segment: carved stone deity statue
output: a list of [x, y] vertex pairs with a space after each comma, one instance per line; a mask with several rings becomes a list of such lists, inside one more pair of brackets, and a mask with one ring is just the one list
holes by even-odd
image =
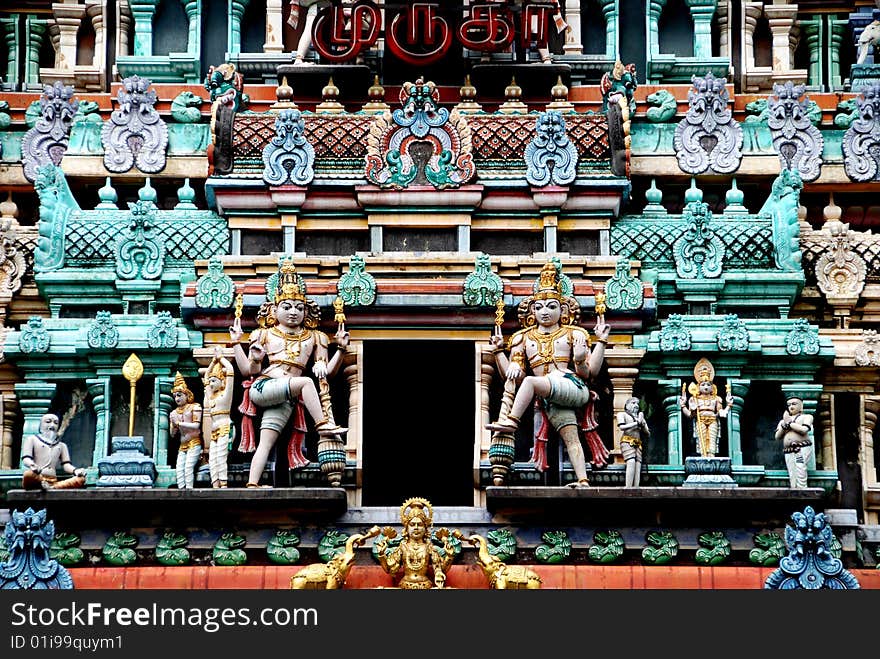
[[227, 359], [223, 358], [218, 346], [204, 376], [203, 435], [208, 446], [208, 459], [212, 488], [226, 488], [228, 483], [227, 460], [232, 427], [230, 417], [233, 394], [234, 371], [232, 365]]
[[393, 540], [397, 534], [393, 528], [386, 527], [376, 542], [376, 553], [381, 567], [397, 581], [397, 588], [422, 590], [420, 589], [445, 588], [446, 573], [455, 556], [455, 547], [450, 538], [462, 538], [461, 533], [457, 530], [450, 533], [446, 528], [438, 529], [436, 535], [442, 544], [442, 550], [432, 542], [433, 514], [433, 507], [427, 500], [420, 498], [410, 498], [401, 506], [400, 517], [403, 528], [402, 538], [397, 546], [390, 546], [389, 540]]
[[499, 419], [486, 427], [497, 433], [514, 434], [528, 405], [536, 404], [535, 448], [531, 459], [539, 470], [546, 469], [546, 439], [550, 425], [558, 432], [564, 443], [577, 480], [571, 487], [589, 487], [579, 429], [583, 430], [592, 453], [592, 463], [597, 466], [604, 466], [609, 453], [598, 435], [594, 403], [597, 397], [587, 383], [601, 371], [610, 328], [604, 321], [603, 313], [598, 314], [595, 328], [596, 344], [591, 350], [588, 331], [578, 326], [580, 308], [576, 298], [563, 294], [557, 267], [551, 262], [543, 266], [535, 292], [519, 303], [518, 314], [522, 329], [510, 337], [510, 357], [505, 354], [503, 337], [497, 331], [491, 338], [498, 369], [506, 381]]
[[[22, 485], [24, 489], [68, 489], [85, 487], [85, 469], [74, 467], [70, 460], [70, 453], [67, 445], [61, 441], [59, 430], [59, 416], [49, 413], [42, 415], [39, 432], [26, 437], [23, 442], [21, 463], [26, 469], [23, 474]], [[59, 471], [70, 476], [62, 479], [58, 478]]]
[[732, 394], [728, 391], [724, 402], [717, 394], [717, 387], [714, 383], [715, 371], [710, 361], [702, 357], [697, 363], [694, 369], [695, 381], [688, 385], [689, 399], [684, 395], [684, 384], [682, 388], [682, 394], [679, 400], [683, 415], [692, 420], [697, 447], [701, 457], [715, 457], [719, 451], [720, 429], [720, 418], [727, 417], [733, 403]]
[[[341, 328], [335, 335], [338, 348], [328, 363], [329, 337], [317, 329], [321, 311], [315, 301], [305, 296], [305, 285], [291, 260], [285, 260], [280, 266], [274, 286], [258, 315], [259, 328], [250, 334], [247, 354], [242, 346], [243, 331], [238, 316], [229, 331], [234, 347], [236, 364], [245, 378], [255, 378], [247, 387], [241, 409], [248, 410], [251, 405], [262, 411], [259, 437], [251, 463], [247, 487], [257, 487], [271, 450], [292, 415], [294, 428], [288, 451], [289, 465], [293, 470], [310, 464], [303, 453], [306, 411], [315, 425], [315, 430], [322, 436], [337, 436], [347, 432], [347, 428], [337, 426], [333, 418], [327, 379], [337, 372], [349, 342], [349, 334]], [[240, 450], [247, 452], [254, 450], [249, 412], [245, 412]], [[320, 384], [320, 392], [313, 379], [304, 373], [309, 365]]]
[[202, 406], [195, 402], [194, 394], [188, 387], [182, 375], [177, 372], [172, 389], [172, 396], [177, 407], [169, 413], [169, 430], [172, 437], [179, 435], [180, 441], [176, 465], [176, 476], [178, 489], [190, 489], [194, 488], [195, 470], [203, 449], [202, 438]]
[[791, 489], [802, 489], [808, 487], [807, 466], [813, 450], [813, 442], [810, 436], [813, 428], [813, 416], [803, 412], [803, 400], [796, 396], [789, 396], [786, 402], [786, 410], [778, 424], [775, 433], [775, 439], [783, 441], [783, 451]]
[[623, 433], [621, 440], [621, 451], [626, 462], [625, 481], [625, 487], [638, 487], [639, 485], [644, 443], [651, 434], [643, 413], [639, 410], [640, 403], [639, 398], [631, 397], [626, 400], [623, 411], [617, 414], [617, 425]]

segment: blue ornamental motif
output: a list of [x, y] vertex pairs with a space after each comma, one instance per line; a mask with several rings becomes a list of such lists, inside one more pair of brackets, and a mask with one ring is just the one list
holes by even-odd
[[803, 512], [793, 512], [791, 519], [793, 524], [785, 528], [785, 543], [789, 553], [779, 561], [779, 567], [770, 574], [765, 581], [764, 588], [785, 590], [794, 589], [816, 590], [821, 589], [861, 589], [857, 579], [843, 567], [843, 562], [832, 554], [834, 537], [823, 513], [817, 513], [808, 505]]
[[149, 280], [159, 279], [163, 273], [165, 250], [164, 243], [158, 240], [154, 236], [156, 206], [151, 200], [140, 200], [134, 203], [130, 202], [131, 219], [127, 235], [123, 234], [117, 240], [116, 251], [116, 273], [120, 280], [144, 279]]
[[542, 187], [552, 183], [561, 186], [570, 184], [575, 179], [578, 156], [577, 149], [566, 133], [565, 122], [560, 112], [549, 110], [538, 115], [535, 127], [536, 134], [532, 141], [526, 146], [524, 156], [527, 169], [526, 178], [530, 184]]
[[21, 331], [19, 339], [19, 349], [24, 353], [43, 353], [48, 352], [51, 340], [42, 318], [38, 316], [31, 316]]
[[283, 185], [287, 183], [303, 186], [308, 185], [314, 179], [314, 166], [315, 156], [314, 149], [304, 137], [304, 122], [299, 110], [285, 109], [280, 112], [275, 122], [275, 135], [262, 151], [262, 159], [264, 164], [263, 179], [268, 185]]
[[178, 342], [177, 327], [174, 319], [169, 311], [159, 311], [153, 324], [150, 328], [147, 333], [148, 346], [153, 349], [170, 348], [175, 348]]
[[445, 108], [437, 107], [435, 86], [431, 83], [426, 83], [419, 79], [407, 89], [408, 97], [401, 108], [396, 110], [392, 114], [392, 119], [399, 126], [409, 128], [412, 135], [420, 139], [427, 136], [431, 128], [436, 128], [444, 125], [449, 120], [449, 111]]
[[120, 335], [112, 319], [112, 315], [110, 311], [98, 311], [94, 321], [87, 331], [87, 342], [89, 347], [97, 349], [100, 348], [107, 349], [117, 347]]
[[0, 589], [5, 590], [58, 589], [72, 590], [74, 586], [70, 573], [55, 560], [50, 558], [50, 548], [55, 534], [54, 522], [46, 519], [46, 510], [35, 511], [30, 507], [23, 512], [13, 510], [10, 521], [6, 524], [4, 538], [10, 555], [0, 566]]

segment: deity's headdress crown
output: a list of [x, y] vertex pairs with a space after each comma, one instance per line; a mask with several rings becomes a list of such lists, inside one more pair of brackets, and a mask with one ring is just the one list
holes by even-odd
[[536, 290], [533, 296], [534, 299], [553, 299], [562, 300], [562, 289], [557, 270], [555, 266], [551, 261], [545, 264], [540, 272]]
[[429, 501], [425, 499], [416, 497], [406, 500], [401, 507], [400, 512], [400, 519], [405, 528], [413, 518], [420, 517], [426, 526], [431, 526], [433, 519], [433, 508]]
[[305, 300], [305, 287], [301, 277], [297, 273], [292, 260], [284, 260], [280, 265], [278, 272], [275, 288], [274, 301], [276, 305], [285, 300]]
[[194, 399], [194, 394], [188, 387], [181, 373], [176, 371], [173, 387], [172, 385], [172, 394], [180, 392], [184, 393], [188, 402], [192, 402]]
[[219, 379], [221, 383], [221, 387], [225, 386], [226, 372], [223, 365], [220, 361], [215, 361], [209, 370], [206, 375], [206, 381], [212, 377]]

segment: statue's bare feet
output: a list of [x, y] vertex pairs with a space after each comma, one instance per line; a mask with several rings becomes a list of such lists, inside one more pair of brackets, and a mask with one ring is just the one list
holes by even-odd
[[326, 420], [325, 422], [317, 425], [316, 430], [320, 436], [329, 436], [345, 434], [348, 430], [348, 428], [343, 427], [333, 424]]
[[568, 487], [574, 489], [586, 489], [590, 487], [589, 483], [587, 479], [579, 479], [581, 480], [571, 482], [567, 484]]
[[267, 489], [272, 489], [273, 486], [269, 485], [263, 485], [255, 483], [250, 483], [250, 482], [246, 484], [246, 488]]
[[514, 433], [517, 429], [517, 425], [512, 422], [500, 420], [486, 425], [485, 427], [490, 430], [494, 432], [505, 433]]

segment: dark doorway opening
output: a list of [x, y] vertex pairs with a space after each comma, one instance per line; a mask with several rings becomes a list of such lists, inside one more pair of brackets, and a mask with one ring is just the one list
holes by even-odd
[[425, 497], [434, 505], [451, 506], [468, 506], [473, 504], [474, 401], [475, 391], [473, 343], [466, 341], [365, 341], [363, 353], [363, 506], [398, 506], [409, 497]]

